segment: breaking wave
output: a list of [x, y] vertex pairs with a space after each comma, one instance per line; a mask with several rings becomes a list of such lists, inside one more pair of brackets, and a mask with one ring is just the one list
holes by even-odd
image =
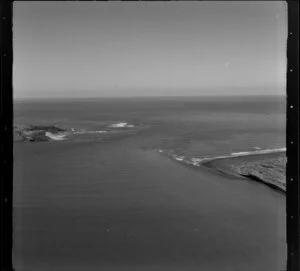
[[134, 127], [134, 125], [130, 124], [129, 124], [126, 122], [121, 122], [113, 124], [112, 124], [108, 127], [115, 128], [130, 128]]
[[256, 154], [264, 154], [268, 153], [281, 152], [286, 151], [286, 148], [276, 148], [272, 149], [265, 149], [261, 150], [261, 149], [255, 151], [241, 152], [235, 152], [231, 153], [231, 156], [242, 156]]
[[274, 153], [278, 152], [282, 152], [286, 151], [286, 150], [285, 146], [284, 148], [263, 149], [256, 150], [254, 151], [234, 152], [229, 155], [224, 155], [209, 157], [189, 158], [190, 157], [180, 156], [173, 153], [175, 152], [168, 150], [156, 150], [156, 152], [161, 153], [165, 155], [170, 158], [188, 165], [199, 166], [201, 165], [201, 163], [218, 159], [233, 158], [233, 157], [246, 156], [260, 154]]
[[73, 134], [88, 134], [103, 133], [107, 133], [107, 131], [103, 131], [99, 130], [101, 131], [81, 131], [73, 132]]
[[48, 132], [46, 132], [45, 135], [46, 136], [51, 139], [54, 140], [64, 140], [66, 139], [66, 135], [64, 134], [55, 134]]

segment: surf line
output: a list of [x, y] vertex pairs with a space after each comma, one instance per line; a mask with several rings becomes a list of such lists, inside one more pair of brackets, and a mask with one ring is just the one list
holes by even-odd
[[216, 156], [212, 157], [194, 158], [190, 158], [182, 156], [179, 156], [169, 151], [159, 150], [157, 150], [157, 152], [165, 154], [171, 158], [180, 162], [183, 162], [187, 164], [191, 164], [195, 166], [199, 166], [200, 164], [204, 162], [211, 161], [219, 159], [223, 159], [230, 158], [246, 156], [264, 154], [281, 152], [285, 152], [286, 151], [286, 147], [281, 147], [283, 148], [263, 149], [253, 151], [233, 152], [229, 155]]
[[215, 160], [218, 159], [232, 158], [237, 157], [254, 155], [265, 154], [271, 153], [284, 152], [286, 151], [286, 147], [283, 147], [281, 148], [265, 149], [253, 151], [234, 152], [233, 152], [229, 155], [217, 156], [213, 157], [199, 158], [192, 158], [192, 161], [198, 162], [198, 163]]

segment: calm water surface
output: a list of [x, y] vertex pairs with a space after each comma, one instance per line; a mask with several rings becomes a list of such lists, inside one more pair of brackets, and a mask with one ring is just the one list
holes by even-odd
[[255, 147], [270, 148], [285, 146], [285, 104], [283, 99], [264, 97], [265, 98], [201, 99], [180, 98], [168, 99], [107, 99], [92, 101], [64, 101], [15, 103], [15, 124], [53, 124], [90, 130], [105, 130], [109, 124], [125, 121], [136, 126], [131, 129], [120, 129], [104, 135], [100, 134], [71, 138], [67, 141], [38, 143], [15, 143], [14, 148], [14, 263], [16, 270], [214, 270], [246, 270], [271, 271], [284, 269], [286, 256], [285, 233], [285, 196], [263, 185], [250, 181], [225, 178], [203, 168], [195, 169], [183, 166], [153, 151], [155, 149], [168, 149], [184, 155], [214, 155], [225, 154], [235, 151], [251, 150]]

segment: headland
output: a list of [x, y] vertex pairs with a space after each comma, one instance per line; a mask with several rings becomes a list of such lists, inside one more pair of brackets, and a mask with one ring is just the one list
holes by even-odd
[[61, 140], [65, 139], [66, 134], [67, 130], [56, 126], [31, 125], [29, 126], [14, 126], [13, 133], [13, 139], [14, 141], [33, 142], [38, 142], [56, 140]]
[[204, 166], [212, 169], [229, 176], [240, 177], [244, 177], [256, 181], [263, 183], [273, 188], [281, 191], [286, 193], [286, 164], [287, 160], [285, 152], [275, 152], [273, 153], [258, 154], [250, 155], [246, 155], [228, 158], [221, 158], [202, 162], [201, 164]]

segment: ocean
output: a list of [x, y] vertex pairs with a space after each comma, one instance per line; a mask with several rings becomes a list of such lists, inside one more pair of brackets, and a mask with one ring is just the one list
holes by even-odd
[[111, 98], [14, 101], [14, 125], [56, 125], [78, 133], [68, 134], [66, 140], [55, 140], [47, 142], [14, 142], [14, 234], [13, 261], [15, 270], [43, 270], [47, 271], [76, 270], [175, 270], [271, 271], [285, 269], [286, 260], [285, 195], [257, 182], [222, 176], [202, 167], [188, 167], [163, 155], [169, 153], [176, 157], [202, 158], [231, 155], [236, 153], [285, 148], [286, 103], [285, 97], [273, 96], [228, 97], [167, 97], [145, 98]]

